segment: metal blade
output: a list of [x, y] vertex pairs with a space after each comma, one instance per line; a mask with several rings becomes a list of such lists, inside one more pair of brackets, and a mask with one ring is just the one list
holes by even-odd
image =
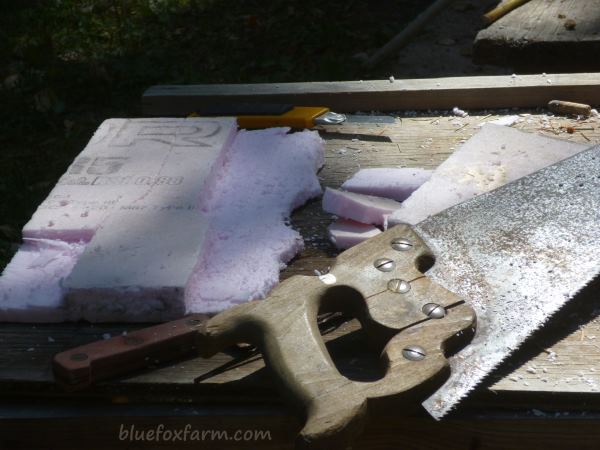
[[387, 116], [379, 115], [375, 116], [369, 115], [361, 115], [355, 114], [351, 115], [349, 113], [346, 117], [346, 123], [359, 123], [382, 124], [395, 124], [396, 120], [394, 116]]
[[450, 359], [451, 375], [448, 381], [422, 405], [435, 417], [442, 417], [496, 366], [554, 313], [595, 277], [600, 271], [600, 145], [572, 157], [435, 215], [418, 224], [415, 229], [436, 255], [436, 264], [427, 274], [435, 281], [462, 297], [476, 310], [479, 327], [471, 344]]

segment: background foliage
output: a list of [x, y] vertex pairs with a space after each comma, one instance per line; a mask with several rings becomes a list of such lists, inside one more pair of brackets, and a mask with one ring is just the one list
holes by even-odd
[[21, 228], [101, 122], [107, 117], [134, 117], [139, 115], [140, 94], [151, 84], [313, 81], [388, 77], [386, 67], [370, 74], [361, 70], [355, 54], [370, 51], [382, 45], [429, 4], [430, 0], [374, 1], [340, 0], [295, 2], [287, 0], [78, 0], [0, 0], [0, 269], [4, 267], [18, 246]]

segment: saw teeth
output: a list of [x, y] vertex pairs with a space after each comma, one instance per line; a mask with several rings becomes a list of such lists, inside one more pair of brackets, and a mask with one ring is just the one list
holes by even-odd
[[[525, 339], [544, 324], [566, 303], [588, 286], [600, 271], [600, 224], [596, 213], [600, 208], [600, 157], [600, 146], [596, 146], [563, 161], [448, 209], [416, 225], [414, 229], [436, 256], [437, 262], [427, 275], [434, 281], [462, 298], [476, 311], [479, 329], [470, 345], [449, 359], [451, 371], [450, 379], [422, 405], [435, 417], [440, 419], [448, 412], [490, 372], [506, 359], [509, 354], [520, 347]], [[594, 175], [591, 181], [582, 184], [581, 176]]]

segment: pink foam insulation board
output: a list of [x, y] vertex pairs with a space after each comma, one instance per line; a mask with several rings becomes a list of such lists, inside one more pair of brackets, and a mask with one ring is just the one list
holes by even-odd
[[505, 126], [486, 124], [435, 170], [431, 178], [402, 203], [401, 207], [388, 218], [389, 224], [406, 223], [415, 224], [449, 207], [529, 174], [584, 150], [586, 146], [533, 133], [524, 132]]
[[235, 136], [236, 128], [235, 120], [227, 118], [209, 119], [188, 118], [184, 119], [110, 119], [102, 123], [88, 144], [60, 179], [45, 201], [41, 204], [23, 229], [23, 238], [54, 238], [69, 242], [89, 241], [109, 212], [116, 208], [194, 207], [199, 193], [212, 169]]
[[[238, 285], [223, 268], [220, 283], [228, 283], [241, 301], [262, 296], [278, 281], [278, 274], [257, 267], [280, 267], [302, 247], [299, 235], [283, 223], [292, 210], [310, 197], [321, 193], [315, 173], [322, 163], [323, 143], [314, 132], [286, 134], [287, 130], [264, 130], [238, 133], [234, 119], [113, 119], [105, 121], [23, 230], [25, 242], [0, 277], [0, 319], [19, 321], [56, 321], [85, 319], [91, 321], [160, 321], [172, 319], [194, 310], [220, 311], [232, 303], [229, 296], [219, 296], [210, 285], [198, 282], [208, 261], [219, 258], [228, 239], [242, 243], [256, 226], [271, 225], [271, 232], [263, 242], [273, 251], [261, 254], [262, 261], [241, 267], [245, 274], [235, 276], [252, 278], [253, 285]], [[211, 308], [205, 308], [199, 291], [210, 293]], [[255, 190], [255, 210], [247, 203], [250, 190]], [[249, 257], [248, 247], [242, 247], [241, 259]], [[259, 224], [252, 217], [272, 218]], [[245, 159], [244, 150], [254, 155], [252, 161]], [[272, 157], [271, 148], [280, 153], [279, 159]], [[235, 188], [228, 188], [233, 179], [238, 181]], [[281, 200], [272, 202], [279, 192]], [[230, 245], [225, 252], [236, 250]]]
[[347, 191], [368, 195], [382, 197], [392, 199], [401, 202], [407, 198], [418, 188], [429, 179], [433, 171], [421, 168], [400, 168], [390, 167], [388, 168], [373, 168], [361, 169], [350, 178], [342, 184], [341, 188]]

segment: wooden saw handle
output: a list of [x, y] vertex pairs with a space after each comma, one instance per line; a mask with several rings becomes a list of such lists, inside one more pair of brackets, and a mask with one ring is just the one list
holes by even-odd
[[[402, 396], [419, 392], [426, 386], [428, 395], [444, 381], [440, 375], [447, 375], [447, 363], [444, 353], [446, 343], [457, 336], [467, 339], [471, 334], [462, 332], [475, 326], [475, 313], [452, 293], [431, 281], [424, 273], [433, 262], [433, 254], [409, 225], [399, 225], [340, 254], [328, 274], [318, 277], [294, 276], [275, 287], [266, 300], [245, 303], [225, 311], [205, 322], [188, 318], [139, 331], [123, 337], [97, 342], [59, 354], [54, 359], [55, 374], [73, 386], [84, 386], [95, 380], [136, 368], [151, 355], [176, 356], [192, 350], [207, 358], [236, 343], [252, 343], [260, 349], [281, 391], [306, 420], [297, 443], [302, 447], [321, 448], [343, 448], [361, 432], [370, 400]], [[370, 339], [379, 344], [386, 343], [381, 358], [386, 370], [384, 378], [370, 382], [352, 381], [340, 374], [325, 347], [317, 326], [317, 313], [327, 311], [345, 311], [358, 318]], [[85, 352], [84, 360], [74, 356]]]
[[[199, 344], [201, 355], [208, 357], [237, 342], [250, 342], [259, 347], [282, 392], [303, 414], [306, 420], [298, 441], [299, 445], [314, 448], [342, 448], [361, 432], [366, 415], [368, 400], [396, 396], [409, 392], [444, 373], [448, 364], [443, 352], [447, 341], [475, 325], [475, 313], [453, 294], [433, 282], [419, 271], [425, 258], [430, 258], [429, 250], [409, 226], [399, 225], [341, 254], [329, 274], [319, 277], [295, 276], [278, 285], [265, 301], [243, 304], [221, 313], [208, 321]], [[381, 356], [386, 367], [386, 374], [382, 379], [371, 382], [357, 382], [349, 380], [339, 373], [323, 343], [317, 325], [317, 313], [324, 309], [349, 311], [358, 318], [368, 335], [375, 339], [390, 339]], [[432, 310], [434, 304], [442, 313], [438, 319], [427, 316]]]

